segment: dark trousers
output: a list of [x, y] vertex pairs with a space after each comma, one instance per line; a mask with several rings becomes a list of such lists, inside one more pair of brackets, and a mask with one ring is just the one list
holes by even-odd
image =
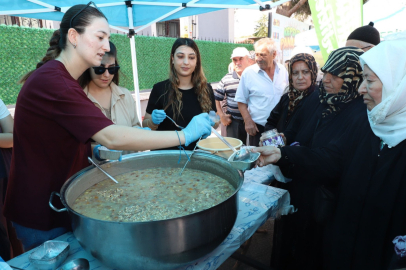
[[265, 127], [256, 123], [257, 129], [260, 131], [258, 132], [257, 132], [255, 136], [248, 135], [249, 139], [249, 144], [250, 146], [254, 146], [258, 147], [259, 145], [261, 135], [264, 131]]
[[247, 133], [245, 129], [245, 125], [243, 120], [236, 119], [232, 119], [232, 121], [230, 125], [226, 126], [227, 136], [228, 137], [236, 138], [242, 141], [243, 145], [247, 143]]

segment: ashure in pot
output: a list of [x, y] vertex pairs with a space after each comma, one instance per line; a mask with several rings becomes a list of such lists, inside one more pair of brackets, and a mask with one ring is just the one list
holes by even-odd
[[[89, 167], [77, 173], [68, 180], [61, 189], [60, 195], [62, 203], [66, 208], [56, 211], [68, 211], [71, 218], [74, 235], [85, 250], [108, 266], [122, 270], [145, 269], [173, 269], [192, 262], [211, 252], [226, 238], [234, 225], [238, 211], [238, 200], [237, 193], [243, 182], [243, 174], [231, 166], [228, 161], [218, 156], [202, 153], [195, 153], [188, 164], [188, 168], [209, 172], [227, 180], [235, 188], [235, 192], [228, 198], [216, 205], [208, 209], [188, 215], [172, 219], [144, 222], [119, 222], [98, 220], [79, 214], [71, 208], [77, 197], [90, 187], [97, 183], [106, 179], [105, 175], [95, 168]], [[101, 167], [114, 177], [121, 174], [142, 169], [168, 167], [182, 169], [186, 158], [182, 155], [182, 160], [178, 165], [179, 151], [153, 151], [124, 156], [121, 162], [116, 161], [104, 163]]]

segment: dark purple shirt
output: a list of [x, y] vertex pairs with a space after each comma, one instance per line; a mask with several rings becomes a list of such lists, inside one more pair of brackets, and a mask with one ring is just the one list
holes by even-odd
[[[14, 123], [14, 142], [9, 181], [5, 204], [4, 213], [7, 218], [23, 226], [41, 230], [49, 230], [56, 227], [69, 226], [67, 212], [58, 213], [51, 209], [48, 204], [50, 196], [53, 191], [59, 192], [65, 181], [74, 174], [89, 165], [87, 157], [91, 155], [90, 138], [99, 131], [108, 126], [113, 124], [87, 97], [77, 81], [73, 79], [61, 62], [54, 60], [48, 62], [34, 72], [24, 84], [17, 99]], [[53, 205], [62, 207], [58, 197]]]

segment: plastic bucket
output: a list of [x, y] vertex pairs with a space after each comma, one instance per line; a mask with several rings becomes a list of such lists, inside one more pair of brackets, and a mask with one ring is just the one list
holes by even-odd
[[[217, 137], [211, 137], [206, 139], [200, 140], [197, 144], [198, 147], [203, 150], [209, 151], [216, 155], [220, 156], [227, 159], [233, 154], [233, 151]], [[238, 139], [229, 137], [223, 137], [229, 142], [237, 151], [242, 144], [242, 141]]]

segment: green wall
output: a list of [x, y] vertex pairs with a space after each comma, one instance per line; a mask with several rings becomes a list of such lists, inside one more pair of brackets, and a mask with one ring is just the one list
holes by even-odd
[[[0, 57], [1, 61], [0, 70], [0, 98], [7, 104], [15, 104], [21, 85], [17, 83], [23, 74], [35, 68], [36, 64], [40, 61], [45, 54], [48, 47], [49, 40], [54, 30], [13, 26], [0, 25]], [[135, 36], [140, 89], [150, 89], [157, 82], [167, 79], [169, 67], [169, 57], [174, 38]], [[230, 62], [230, 56], [234, 48], [240, 46], [247, 47], [248, 50], [253, 50], [252, 44], [239, 44], [205, 41], [196, 40], [202, 56], [202, 62], [205, 74], [209, 82], [217, 82], [227, 73], [227, 69]], [[118, 34], [112, 34], [111, 41], [116, 45], [118, 52], [118, 59], [121, 67], [120, 72], [120, 85], [134, 91], [131, 58], [130, 41], [126, 36]]]

